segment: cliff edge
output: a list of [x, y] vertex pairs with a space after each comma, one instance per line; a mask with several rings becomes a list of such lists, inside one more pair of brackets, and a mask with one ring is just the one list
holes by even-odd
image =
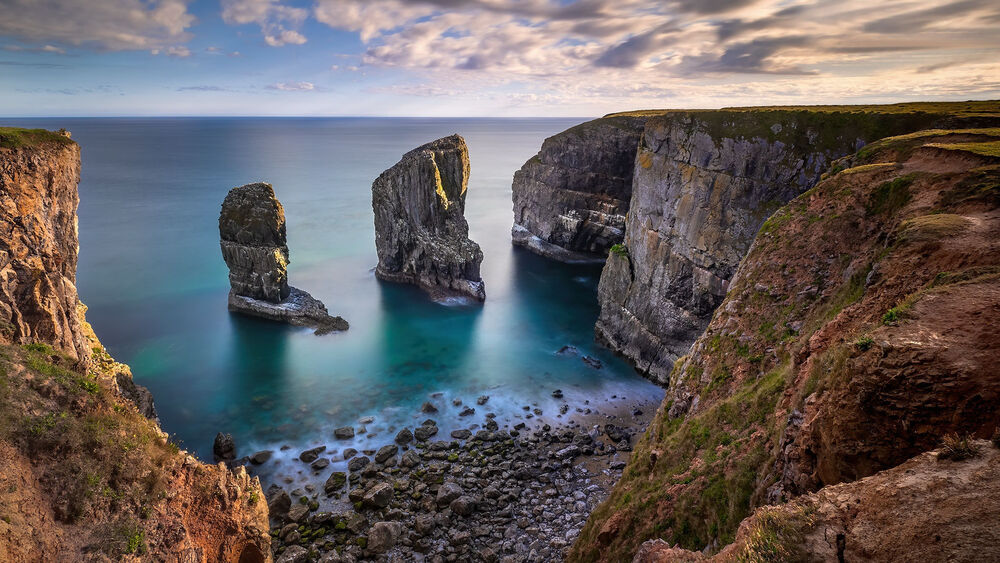
[[[823, 179], [766, 220], [728, 284], [728, 292], [706, 329], [668, 375], [666, 399], [608, 500], [594, 511], [571, 554], [572, 561], [618, 561], [631, 559], [644, 541], [655, 539], [686, 549], [715, 552], [734, 541], [741, 521], [758, 506], [782, 504], [834, 485], [881, 474], [953, 437], [952, 442], [992, 436], [1000, 423], [1000, 382], [993, 364], [1000, 353], [1000, 331], [993, 319], [1000, 305], [1000, 129], [928, 130], [880, 140], [833, 164]], [[901, 560], [918, 558], [927, 542], [893, 544]], [[957, 536], [962, 520], [941, 519], [941, 542]], [[889, 486], [905, 486], [899, 473], [888, 473]], [[969, 506], [970, 514], [984, 515], [995, 506]], [[880, 506], [860, 507], [862, 511], [879, 512]]]
[[66, 136], [43, 131], [0, 128], [0, 192], [4, 195], [0, 245], [5, 261], [0, 307], [11, 326], [0, 337], [0, 491], [0, 560], [14, 562], [42, 561], [133, 561], [148, 560], [257, 563], [270, 560], [267, 511], [259, 481], [238, 470], [204, 464], [174, 446], [157, 425], [149, 393], [132, 382], [128, 367], [112, 360], [84, 319], [85, 308], [78, 301], [74, 284], [77, 255], [76, 215], [80, 148]]

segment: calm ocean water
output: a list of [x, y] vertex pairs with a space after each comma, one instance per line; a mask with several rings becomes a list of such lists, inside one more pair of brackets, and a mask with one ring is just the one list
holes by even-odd
[[[496, 412], [499, 420], [513, 422], [523, 416], [523, 405], [536, 405], [549, 415], [565, 401], [574, 406], [622, 395], [658, 399], [663, 393], [592, 341], [599, 267], [559, 265], [510, 246], [512, 173], [537, 151], [543, 139], [581, 120], [201, 118], [156, 119], [7, 119], [10, 125], [69, 129], [83, 148], [78, 287], [98, 335], [116, 358], [131, 365], [136, 381], [152, 389], [164, 429], [186, 448], [209, 460], [216, 431], [232, 432], [241, 454], [288, 444], [290, 454], [318, 443], [333, 444], [332, 428], [375, 417], [354, 447], [387, 442], [399, 427], [425, 419], [418, 406], [437, 392], [441, 433], [482, 420], [484, 412]], [[371, 273], [376, 261], [370, 194], [371, 181], [413, 147], [451, 133], [460, 133], [468, 141], [472, 166], [467, 211], [472, 237], [484, 250], [483, 274], [488, 294], [485, 306], [449, 306], [434, 303], [416, 288], [378, 282]], [[291, 284], [310, 292], [351, 323], [349, 332], [318, 337], [307, 330], [233, 315], [227, 311], [228, 274], [219, 250], [217, 220], [222, 199], [231, 187], [254, 181], [271, 182], [287, 213]], [[473, 404], [479, 394], [492, 397], [469, 421], [459, 420], [453, 397]], [[555, 353], [567, 344], [603, 361], [603, 369], [588, 368], [578, 356]], [[565, 391], [563, 402], [550, 397], [556, 387]]]

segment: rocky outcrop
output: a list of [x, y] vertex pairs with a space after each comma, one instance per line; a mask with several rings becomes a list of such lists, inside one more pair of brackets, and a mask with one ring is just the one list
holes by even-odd
[[289, 262], [284, 211], [270, 184], [254, 183], [233, 188], [227, 195], [222, 205], [219, 222], [222, 255], [228, 267], [231, 289], [228, 302], [230, 310], [276, 321], [317, 328], [317, 334], [348, 329], [348, 323], [340, 317], [330, 317], [324, 304], [306, 292], [288, 285], [287, 266]]
[[78, 299], [75, 283], [78, 247], [76, 212], [79, 199], [77, 189], [80, 176], [80, 148], [67, 134], [1, 128], [0, 133], [0, 333], [17, 343], [46, 342], [78, 361], [85, 362], [90, 352], [81, 339], [77, 310]]
[[465, 202], [470, 169], [468, 151], [464, 139], [457, 134], [431, 142], [406, 153], [399, 162], [381, 174], [372, 184], [372, 194], [378, 263], [374, 273], [381, 280], [415, 284], [436, 296], [466, 296], [482, 301], [485, 297], [485, 287], [479, 271], [483, 256], [479, 246], [468, 238], [468, 225], [464, 216]]
[[833, 161], [874, 140], [961, 118], [929, 113], [896, 113], [888, 106], [864, 111], [748, 110], [673, 112], [648, 118], [638, 147], [624, 240], [609, 256], [599, 285], [600, 317], [596, 326], [597, 339], [625, 357], [652, 380], [665, 385], [674, 363], [705, 329], [713, 313], [726, 294], [732, 276], [763, 222], [778, 208], [813, 186]]
[[67, 138], [53, 133], [0, 128], [0, 168], [3, 172], [3, 229], [0, 244], [5, 256], [3, 307], [13, 320], [11, 329], [0, 333], [0, 419], [0, 516], [0, 562], [103, 560], [223, 561], [262, 562], [271, 561], [267, 511], [259, 481], [241, 468], [233, 472], [220, 465], [204, 465], [178, 448], [158, 426], [150, 392], [132, 381], [129, 367], [112, 359], [86, 321], [73, 284], [77, 254], [76, 213], [79, 148]]
[[545, 140], [538, 154], [530, 159], [515, 173], [512, 188], [514, 215], [513, 242], [543, 256], [566, 262], [603, 261], [612, 245], [621, 242], [625, 231], [625, 218], [629, 209], [636, 153], [647, 115], [623, 115], [598, 119], [574, 127]]
[[[990, 437], [1000, 425], [1000, 384], [993, 361], [1000, 353], [1000, 332], [992, 320], [1000, 305], [1000, 160], [993, 155], [1000, 139], [996, 129], [916, 132], [871, 143], [852, 157], [835, 163], [827, 177], [766, 220], [729, 283], [729, 290], [704, 333], [672, 370], [665, 400], [608, 500], [593, 513], [570, 558], [578, 561], [631, 559], [642, 542], [657, 538], [686, 549], [716, 551], [734, 540], [738, 523], [760, 505], [784, 503], [825, 487], [868, 477], [939, 445], [946, 435]], [[855, 509], [877, 513], [877, 505]]]
[[969, 459], [949, 460], [941, 450], [921, 454], [903, 464], [859, 481], [828, 487], [784, 505], [762, 507], [741, 524], [734, 543], [715, 556], [673, 547], [662, 540], [650, 540], [642, 545], [632, 563], [682, 563], [702, 561], [869, 561], [892, 562], [933, 561], [1000, 561], [1000, 532], [990, 524], [1000, 518], [1000, 451], [986, 440], [970, 443], [977, 453]]

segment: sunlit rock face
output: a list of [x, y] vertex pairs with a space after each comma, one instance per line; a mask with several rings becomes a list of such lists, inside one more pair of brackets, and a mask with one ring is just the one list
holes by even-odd
[[272, 185], [264, 183], [253, 183], [231, 189], [223, 202], [219, 222], [222, 255], [229, 269], [229, 277], [232, 291], [237, 295], [278, 303], [290, 294], [287, 276], [289, 254], [286, 242], [286, 227], [283, 207], [275, 196]]
[[483, 254], [478, 244], [468, 238], [468, 224], [464, 216], [465, 203], [470, 167], [467, 145], [457, 134], [431, 142], [406, 153], [399, 162], [381, 174], [373, 183], [372, 194], [378, 263], [375, 273], [379, 279], [418, 285], [436, 297], [459, 296], [470, 297], [481, 301], [485, 299], [485, 287], [479, 271]]
[[46, 342], [77, 360], [85, 361], [91, 352], [82, 337], [77, 309], [78, 299], [75, 282], [78, 251], [77, 208], [79, 200], [77, 188], [80, 178], [80, 147], [66, 134], [34, 132], [32, 136], [18, 143], [0, 143], [0, 328], [4, 337], [19, 343]]

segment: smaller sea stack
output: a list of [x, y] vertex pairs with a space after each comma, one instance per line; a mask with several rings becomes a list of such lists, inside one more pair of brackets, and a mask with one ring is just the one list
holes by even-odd
[[283, 207], [275, 196], [272, 186], [266, 183], [253, 183], [231, 189], [223, 202], [219, 222], [222, 255], [229, 269], [230, 286], [229, 310], [292, 324], [315, 327], [317, 334], [348, 329], [348, 323], [340, 317], [330, 317], [324, 304], [306, 292], [290, 286], [287, 277], [289, 254], [286, 242], [286, 227]]
[[485, 287], [479, 271], [483, 254], [478, 244], [468, 238], [468, 226], [464, 212], [470, 166], [466, 143], [460, 135], [452, 135], [421, 146], [405, 154], [399, 162], [381, 174], [373, 183], [372, 194], [378, 263], [375, 272], [379, 279], [418, 285], [436, 298], [463, 296], [481, 301], [485, 300]]

